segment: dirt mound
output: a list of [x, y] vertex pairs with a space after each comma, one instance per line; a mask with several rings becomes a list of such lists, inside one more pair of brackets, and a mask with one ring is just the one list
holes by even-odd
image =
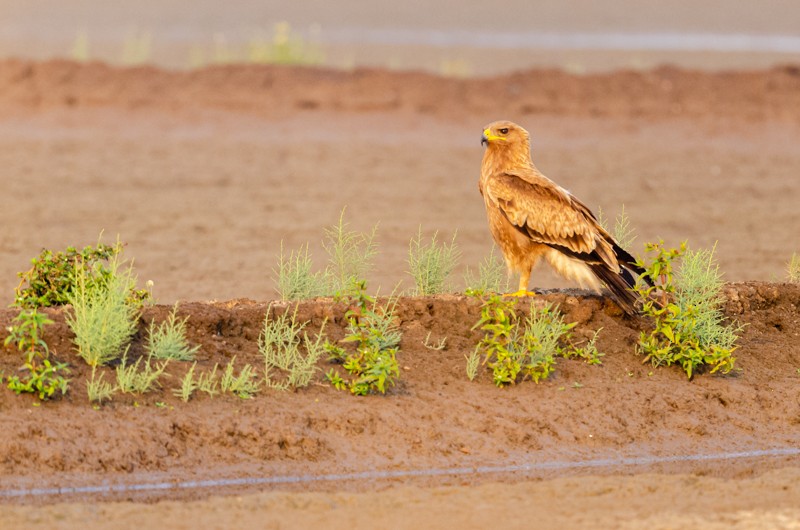
[[[4, 488], [132, 482], [162, 477], [174, 480], [239, 476], [270, 476], [457, 467], [647, 455], [656, 456], [788, 447], [798, 444], [800, 342], [800, 285], [747, 283], [726, 286], [728, 316], [746, 324], [737, 355], [738, 370], [727, 376], [700, 375], [690, 382], [678, 368], [653, 368], [634, 353], [634, 344], [644, 321], [626, 318], [610, 300], [577, 292], [552, 292], [536, 299], [558, 303], [569, 321], [579, 322], [575, 335], [585, 337], [602, 327], [598, 345], [604, 354], [602, 366], [590, 366], [578, 360], [558, 360], [556, 372], [542, 384], [525, 383], [498, 390], [485, 371], [473, 383], [466, 379], [464, 354], [472, 350], [480, 335], [471, 329], [480, 314], [478, 301], [460, 296], [399, 299], [396, 313], [403, 333], [400, 358], [402, 379], [384, 396], [355, 397], [322, 383], [321, 373], [311, 387], [295, 392], [266, 391], [250, 401], [228, 396], [212, 398], [201, 395], [185, 404], [171, 394], [189, 363], [173, 363], [162, 390], [142, 396], [116, 395], [111, 403], [93, 410], [86, 399], [84, 382], [90, 372], [73, 352], [62, 309], [48, 311], [57, 324], [48, 328], [46, 337], [57, 359], [71, 363], [73, 384], [67, 397], [35, 407], [33, 398], [0, 392], [4, 434], [0, 442], [0, 464]], [[256, 345], [268, 304], [245, 300], [222, 303], [191, 303], [180, 306], [179, 315], [188, 316], [189, 340], [200, 345], [198, 369], [205, 370], [236, 357], [236, 364], [263, 365]], [[315, 332], [327, 318], [326, 332], [333, 341], [343, 336], [345, 304], [326, 300], [300, 302], [297, 315]], [[163, 320], [171, 308], [157, 305], [144, 311], [141, 329], [152, 319]], [[6, 349], [0, 359], [0, 370], [9, 373], [19, 364], [19, 355]], [[446, 338], [446, 348], [437, 352], [422, 345], [429, 333], [431, 342]], [[0, 313], [0, 325], [7, 326], [14, 312], [6, 309]], [[485, 481], [486, 476], [460, 477], [461, 484]], [[141, 352], [141, 331], [131, 350]], [[278, 303], [273, 310], [279, 313], [287, 307]]]
[[454, 79], [413, 72], [394, 72], [378, 69], [360, 69], [353, 72], [318, 68], [267, 66], [216, 66], [189, 72], [169, 71], [151, 67], [119, 69], [100, 63], [81, 64], [68, 61], [41, 62], [0, 60], [0, 109], [6, 112], [33, 109], [115, 107], [134, 109], [162, 109], [167, 112], [190, 108], [213, 109], [259, 115], [284, 116], [298, 111], [325, 110], [348, 112], [410, 110], [418, 113], [451, 116], [492, 111], [498, 116], [547, 114], [646, 118], [715, 116], [736, 119], [800, 122], [800, 68], [790, 66], [759, 72], [734, 72], [712, 73], [664, 67], [648, 72], [628, 71], [578, 76], [555, 70], [533, 70], [489, 78]]

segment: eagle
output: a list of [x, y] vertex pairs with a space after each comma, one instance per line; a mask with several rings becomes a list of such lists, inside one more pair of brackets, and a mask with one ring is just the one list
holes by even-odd
[[484, 200], [491, 234], [502, 252], [509, 270], [520, 274], [519, 289], [514, 295], [519, 296], [533, 295], [528, 289], [531, 271], [542, 257], [562, 276], [599, 293], [602, 282], [606, 285], [621, 308], [629, 315], [635, 314], [639, 297], [632, 289], [636, 283], [635, 275], [640, 276], [645, 272], [600, 224], [590, 209], [569, 192], [542, 174], [534, 165], [531, 158], [529, 133], [522, 127], [510, 121], [498, 121], [485, 126], [480, 144], [486, 146], [482, 162], [479, 189]]

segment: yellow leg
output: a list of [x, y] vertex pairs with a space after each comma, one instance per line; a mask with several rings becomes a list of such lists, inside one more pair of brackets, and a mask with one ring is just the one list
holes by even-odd
[[531, 273], [528, 269], [526, 272], [521, 273], [520, 277], [519, 288], [517, 292], [507, 294], [506, 296], [514, 297], [518, 297], [535, 296], [535, 293], [527, 290], [528, 285]]

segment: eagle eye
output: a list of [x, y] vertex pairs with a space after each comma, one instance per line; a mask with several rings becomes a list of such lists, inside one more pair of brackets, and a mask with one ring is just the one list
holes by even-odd
[[498, 131], [502, 134], [507, 134], [509, 131], [509, 129], [507, 128], [502, 128]]

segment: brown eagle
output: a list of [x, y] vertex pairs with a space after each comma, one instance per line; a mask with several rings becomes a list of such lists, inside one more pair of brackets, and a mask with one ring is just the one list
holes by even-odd
[[509, 270], [519, 272], [520, 278], [518, 296], [530, 294], [527, 289], [532, 269], [542, 257], [562, 276], [599, 292], [601, 281], [609, 288], [614, 298], [626, 313], [635, 314], [638, 297], [631, 289], [636, 281], [632, 272], [640, 276], [644, 271], [635, 264], [635, 259], [619, 245], [607, 231], [603, 229], [591, 211], [569, 192], [546, 177], [535, 167], [531, 159], [529, 133], [523, 128], [509, 121], [496, 121], [485, 128], [481, 141], [486, 147], [482, 163], [479, 187], [485, 203], [490, 230], [493, 237], [503, 254]]

